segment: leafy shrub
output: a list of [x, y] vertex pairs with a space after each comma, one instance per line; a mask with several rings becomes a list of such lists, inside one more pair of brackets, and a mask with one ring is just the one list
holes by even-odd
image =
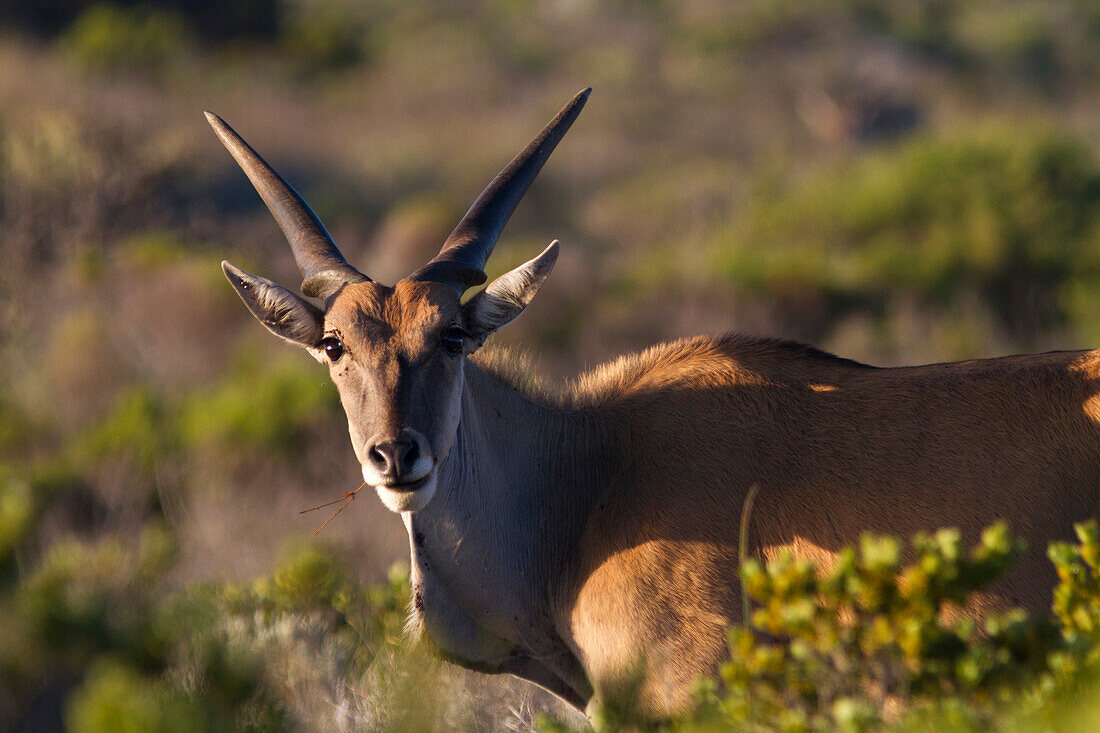
[[1092, 646], [1091, 658], [1095, 661], [1100, 653], [1100, 596], [1100, 539], [1095, 521], [1075, 526], [1079, 542], [1076, 546], [1068, 543], [1051, 543], [1048, 553], [1056, 568], [1060, 582], [1054, 593], [1053, 609], [1068, 637], [1075, 641]]
[[0, 464], [0, 580], [4, 575], [6, 566], [23, 536], [29, 531], [34, 511], [29, 483], [11, 466]]
[[159, 460], [168, 447], [163, 410], [156, 397], [149, 388], [135, 384], [120, 395], [112, 411], [100, 422], [79, 438], [72, 451], [77, 462], [85, 463], [113, 455], [123, 455], [131, 459], [136, 467], [151, 474]]
[[856, 309], [873, 310], [906, 292], [933, 306], [944, 308], [963, 302], [971, 290], [990, 303], [1008, 331], [1023, 345], [1038, 335], [1072, 322], [1091, 335], [1088, 314], [1095, 311], [1095, 299], [1084, 294], [1100, 291], [1100, 171], [1087, 148], [1074, 140], [1050, 134], [990, 129], [985, 133], [950, 139], [917, 139], [896, 148], [874, 153], [825, 174], [791, 194], [758, 196], [744, 222], [718, 239], [717, 267], [741, 287], [766, 289], [786, 298], [830, 302], [834, 316]]
[[201, 709], [163, 681], [142, 675], [131, 667], [108, 657], [98, 661], [89, 669], [86, 681], [73, 695], [67, 706], [66, 722], [69, 729], [78, 733], [105, 733], [116, 731], [120, 733], [169, 732], [190, 733], [211, 728], [205, 724]]
[[[0, 640], [0, 727], [60, 726], [62, 719], [73, 731], [190, 731], [283, 730], [290, 726], [287, 707], [302, 684], [328, 687], [334, 681], [359, 678], [380, 654], [392, 656], [399, 645], [409, 594], [407, 565], [396, 565], [385, 584], [363, 587], [353, 583], [332, 551], [314, 543], [289, 552], [272, 575], [247, 584], [213, 584], [182, 591], [168, 589], [165, 576], [175, 559], [175, 540], [170, 531], [154, 521], [135, 544], [113, 535], [88, 543], [69, 538], [56, 541], [35, 564], [20, 568], [15, 576], [0, 574], [0, 619], [6, 629]], [[7, 493], [0, 493], [0, 506], [7, 507]]]
[[174, 59], [189, 39], [184, 19], [174, 12], [150, 7], [120, 8], [110, 5], [94, 5], [83, 12], [66, 33], [63, 42], [77, 64], [91, 71], [154, 70], [165, 66]]
[[338, 405], [335, 391], [323, 373], [298, 360], [286, 359], [264, 367], [260, 374], [250, 373], [247, 359], [243, 359], [214, 389], [197, 391], [184, 400], [180, 408], [178, 427], [180, 437], [186, 447], [215, 446], [228, 450], [243, 449], [268, 449], [278, 453], [292, 452], [303, 431], [333, 415]]
[[987, 619], [984, 636], [976, 636], [970, 622], [945, 622], [944, 613], [951, 604], [961, 604], [997, 577], [1019, 549], [1001, 523], [986, 531], [979, 546], [969, 555], [964, 553], [957, 530], [941, 530], [932, 536], [918, 535], [913, 542], [915, 562], [903, 568], [898, 540], [865, 535], [858, 551], [844, 550], [834, 570], [821, 579], [812, 564], [786, 556], [765, 565], [751, 559], [743, 565], [744, 588], [760, 606], [752, 615], [752, 626], [783, 641], [779, 644], [762, 643], [748, 627], [731, 631], [731, 660], [721, 671], [730, 695], [710, 699], [727, 721], [780, 721], [790, 729], [863, 729], [880, 720], [889, 699], [908, 706], [949, 694], [969, 704], [985, 698], [1003, 703], [1009, 701], [1016, 685], [1045, 668], [1047, 655], [1059, 646], [1054, 625], [1013, 612]]
[[[914, 537], [912, 563], [901, 565], [901, 544], [894, 538], [864, 535], [857, 551], [845, 548], [832, 572], [820, 576], [813, 564], [786, 554], [766, 563], [751, 559], [742, 565], [743, 588], [757, 605], [749, 625], [730, 629], [731, 659], [721, 668], [722, 689], [709, 680], [699, 682], [700, 709], [686, 718], [641, 726], [682, 731], [769, 730], [796, 731], [825, 730], [980, 730], [1031, 727], [1079, 707], [1096, 674], [1100, 634], [1100, 546], [1095, 520], [1077, 526], [1079, 544], [1053, 543], [1049, 552], [1061, 579], [1053, 597], [1057, 618], [1030, 618], [1018, 609], [987, 618], [980, 634], [968, 620], [952, 621], [950, 612], [997, 578], [1021, 549], [1001, 523], [987, 529], [977, 547], [966, 554], [955, 529]], [[607, 731], [635, 727], [629, 699], [616, 699], [597, 719]], [[550, 723], [548, 730], [563, 730], [561, 725]]]
[[368, 50], [369, 26], [364, 12], [365, 6], [355, 2], [317, 2], [313, 0], [296, 0], [285, 5], [280, 25], [281, 44], [292, 56], [309, 69], [318, 70], [351, 66], [363, 60]]
[[395, 563], [385, 584], [363, 587], [351, 581], [342, 564], [331, 550], [315, 543], [284, 551], [282, 559], [272, 575], [245, 585], [224, 584], [203, 589], [231, 620], [236, 632], [258, 647], [266, 647], [269, 654], [285, 657], [294, 643], [292, 629], [307, 630], [319, 640], [316, 663], [319, 668], [336, 665], [341, 674], [353, 679], [359, 677], [379, 654], [396, 650], [400, 645], [410, 595], [408, 566], [404, 563]]
[[[153, 522], [136, 542], [109, 535], [91, 543], [65, 538], [53, 543], [36, 563], [23, 563], [14, 578], [0, 576], [0, 616], [6, 630], [0, 641], [0, 727], [59, 727], [63, 711], [70, 727], [82, 731], [133, 730], [228, 730], [272, 727], [280, 722], [279, 708], [266, 695], [254, 665], [240, 663], [241, 653], [196, 643], [216, 630], [217, 616], [204, 614], [200, 602], [164, 593], [164, 575], [174, 559], [174, 541], [167, 529]], [[26, 559], [29, 547], [20, 552]]]

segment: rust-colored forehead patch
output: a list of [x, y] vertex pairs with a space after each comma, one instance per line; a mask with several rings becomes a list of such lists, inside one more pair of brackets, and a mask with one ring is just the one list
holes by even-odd
[[392, 287], [372, 282], [349, 284], [334, 298], [326, 315], [326, 329], [334, 329], [340, 332], [346, 341], [362, 341], [360, 348], [386, 344], [396, 347], [401, 351], [412, 354], [423, 348], [425, 337], [459, 320], [460, 308], [458, 295], [450, 287], [438, 283], [401, 280]]

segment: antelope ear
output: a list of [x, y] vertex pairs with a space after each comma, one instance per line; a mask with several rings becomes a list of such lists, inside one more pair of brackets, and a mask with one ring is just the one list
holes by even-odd
[[475, 349], [481, 346], [489, 335], [518, 316], [534, 297], [550, 273], [556, 261], [559, 250], [558, 241], [554, 240], [540, 255], [497, 278], [464, 305], [467, 329], [474, 342]]
[[225, 275], [253, 315], [271, 332], [289, 342], [311, 349], [316, 348], [323, 336], [323, 314], [319, 309], [288, 290], [266, 279], [252, 275], [223, 260], [221, 264]]

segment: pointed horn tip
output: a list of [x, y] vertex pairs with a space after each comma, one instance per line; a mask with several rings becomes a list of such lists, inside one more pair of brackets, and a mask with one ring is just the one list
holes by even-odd
[[588, 87], [577, 93], [564, 108], [563, 113], [567, 110], [575, 110], [574, 114], [579, 114], [579, 112], [585, 105], [591, 93], [592, 88]]
[[220, 116], [205, 110], [204, 115], [217, 136], [224, 146], [233, 154], [233, 148], [242, 144], [247, 145], [227, 123]]

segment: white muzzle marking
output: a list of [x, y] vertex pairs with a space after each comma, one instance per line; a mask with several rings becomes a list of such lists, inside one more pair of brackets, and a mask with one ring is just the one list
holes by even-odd
[[366, 483], [374, 487], [383, 504], [392, 511], [398, 513], [417, 511], [425, 507], [434, 495], [437, 484], [437, 478], [430, 459], [421, 456], [414, 465], [414, 471], [409, 475], [417, 477], [401, 484], [389, 485], [372, 466], [362, 465], [362, 472]]

